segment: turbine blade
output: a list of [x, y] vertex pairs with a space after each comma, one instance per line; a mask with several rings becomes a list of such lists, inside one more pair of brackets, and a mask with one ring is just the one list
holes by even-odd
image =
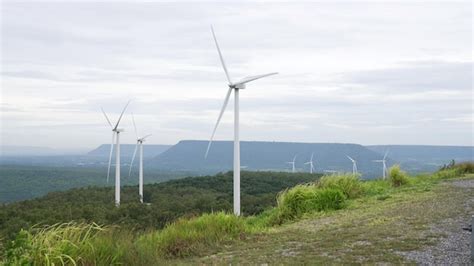
[[153, 135], [151, 134], [149, 134], [141, 138], [140, 139], [144, 140], [149, 137]]
[[228, 103], [232, 90], [232, 88], [229, 88], [227, 94], [225, 98], [224, 103], [221, 110], [217, 121], [210, 139], [205, 155], [205, 158], [207, 158], [212, 142], [216, 131], [220, 121], [222, 117]]
[[348, 159], [352, 161], [352, 162], [356, 161], [354, 159], [347, 155], [346, 155]]
[[273, 72], [271, 73], [260, 75], [246, 77], [239, 81], [234, 84], [235, 85], [239, 84], [243, 84], [259, 79], [269, 76], [278, 74], [277, 72]]
[[387, 150], [385, 153], [384, 158], [383, 156], [383, 160], [385, 160], [387, 156], [389, 151]]
[[212, 33], [215, 43], [217, 49], [219, 54], [220, 60], [226, 76], [229, 83], [230, 84], [232, 84], [232, 82], [229, 74], [225, 63], [217, 40], [214, 30], [211, 24], [211, 29]]
[[108, 169], [107, 176], [107, 183], [109, 182], [109, 178], [111, 165], [112, 155], [114, 147], [115, 137], [115, 132], [112, 132], [112, 139], [110, 152], [109, 157]]
[[118, 129], [117, 128], [119, 125], [121, 119], [125, 111], [129, 104], [130, 104], [131, 100], [129, 100], [123, 109], [121, 114], [116, 124], [114, 129]]
[[132, 120], [133, 124], [136, 137], [138, 140], [138, 136], [137, 129], [133, 113], [131, 113], [132, 117]]
[[137, 143], [135, 147], [134, 151], [130, 165], [129, 174], [129, 179], [131, 175], [132, 166], [133, 168], [133, 163], [135, 158], [139, 143], [138, 144], [138, 140]]
[[314, 151], [311, 156], [310, 162], [311, 161], [312, 162], [313, 161]]
[[295, 162], [297, 155], [295, 155], [292, 163], [296, 163]]
[[113, 126], [105, 112], [101, 106], [101, 108], [102, 112], [106, 119], [109, 125], [113, 128]]

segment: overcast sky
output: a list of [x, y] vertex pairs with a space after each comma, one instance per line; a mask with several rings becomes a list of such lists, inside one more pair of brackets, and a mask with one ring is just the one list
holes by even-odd
[[[473, 89], [472, 6], [471, 1], [452, 3], [404, 3], [269, 3], [221, 4], [205, 2], [191, 3], [74, 3], [23, 3], [3, 2], [1, 14], [1, 144], [43, 146], [64, 149], [84, 149], [110, 142], [111, 132], [101, 112], [102, 106], [114, 121], [129, 98], [133, 100], [123, 122], [122, 143], [135, 143], [130, 111], [134, 113], [140, 134], [151, 134], [150, 143], [173, 144], [183, 139], [209, 139], [227, 90], [226, 80], [209, 28], [213, 24], [230, 73], [234, 80], [250, 75], [278, 71], [279, 75], [253, 82], [241, 94], [241, 139], [246, 140], [313, 142], [336, 142], [370, 144], [406, 144], [473, 145]], [[229, 104], [216, 139], [233, 139], [233, 105]]]

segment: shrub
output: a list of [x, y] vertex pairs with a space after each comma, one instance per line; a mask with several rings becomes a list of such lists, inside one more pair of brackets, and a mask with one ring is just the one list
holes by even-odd
[[91, 246], [90, 241], [101, 231], [105, 229], [97, 224], [69, 223], [64, 223], [40, 228], [32, 228], [33, 233], [23, 230], [18, 233], [15, 239], [9, 244], [6, 256], [5, 264], [10, 265], [23, 265], [27, 264], [40, 265], [77, 264], [81, 261], [83, 253]]
[[318, 183], [321, 188], [326, 188], [337, 189], [343, 192], [346, 197], [350, 199], [356, 198], [360, 196], [364, 191], [363, 186], [359, 178], [359, 176], [350, 174], [344, 174], [346, 175], [326, 176], [322, 177]]
[[395, 165], [389, 168], [389, 180], [393, 187], [398, 187], [409, 183], [409, 179], [407, 174], [403, 171], [401, 170], [399, 165]]
[[317, 211], [334, 210], [343, 208], [345, 203], [346, 197], [340, 189], [332, 188], [322, 188], [315, 184], [307, 184], [305, 185], [299, 185], [280, 193], [277, 199], [277, 212], [272, 222], [276, 224], [280, 224], [286, 221], [294, 220], [299, 218], [305, 214]]
[[454, 167], [458, 169], [458, 171], [462, 174], [467, 174], [474, 173], [474, 162], [463, 162], [455, 165]]
[[153, 253], [159, 256], [168, 257], [182, 257], [198, 253], [202, 249], [207, 246], [213, 246], [223, 241], [227, 241], [239, 238], [248, 231], [245, 224], [244, 218], [220, 212], [219, 213], [207, 214], [191, 219], [180, 219], [164, 228], [163, 230], [150, 233], [139, 238], [137, 242], [137, 249]]
[[455, 168], [451, 168], [453, 169], [447, 169], [441, 170], [433, 174], [433, 178], [438, 179], [449, 179], [459, 177], [461, 174], [459, 170]]

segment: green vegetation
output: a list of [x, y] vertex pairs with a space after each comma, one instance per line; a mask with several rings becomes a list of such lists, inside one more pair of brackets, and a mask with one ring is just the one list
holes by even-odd
[[11, 241], [6, 254], [6, 264], [13, 265], [26, 265], [33, 262], [37, 265], [41, 265], [76, 264], [80, 262], [85, 262], [83, 256], [89, 255], [94, 247], [93, 246], [92, 239], [96, 238], [98, 233], [106, 228], [93, 224], [87, 224], [66, 223], [62, 224], [58, 224], [41, 228], [31, 228], [32, 232], [21, 230], [13, 241]]
[[329, 188], [338, 190], [342, 192], [347, 198], [351, 199], [356, 198], [362, 195], [364, 191], [363, 185], [360, 181], [359, 177], [357, 175], [345, 174], [346, 175], [330, 176], [325, 176], [321, 178], [320, 182], [317, 183], [320, 188]]
[[389, 170], [389, 179], [393, 187], [398, 187], [409, 183], [409, 181], [410, 181], [408, 176], [405, 172], [401, 170], [399, 165], [393, 165]]
[[[363, 255], [358, 249], [373, 253], [376, 258], [387, 258], [394, 262], [401, 262], [398, 257], [390, 253], [381, 252], [380, 248], [410, 250], [415, 248], [420, 244], [429, 244], [432, 238], [424, 236], [420, 233], [421, 227], [412, 235], [404, 236], [404, 230], [426, 223], [424, 217], [411, 214], [412, 220], [407, 221], [400, 218], [404, 202], [424, 202], [419, 207], [419, 212], [427, 208], [425, 204], [432, 204], [434, 194], [430, 191], [439, 187], [440, 182], [452, 176], [445, 171], [458, 171], [458, 173], [473, 173], [473, 163], [466, 163], [471, 165], [455, 165], [449, 169], [440, 170], [437, 174], [413, 177], [411, 181], [402, 186], [394, 186], [391, 180], [382, 180], [362, 182], [357, 177], [350, 175], [324, 177], [321, 181], [314, 181], [285, 190], [278, 195], [277, 206], [256, 215], [244, 217], [238, 217], [222, 212], [217, 212], [194, 216], [190, 218], [183, 217], [169, 224], [163, 230], [132, 231], [123, 227], [100, 227], [96, 230], [90, 230], [94, 225], [79, 226], [83, 232], [91, 231], [91, 233], [70, 233], [74, 248], [67, 245], [69, 233], [54, 233], [55, 229], [68, 231], [67, 227], [77, 228], [77, 224], [60, 225], [42, 230], [21, 231], [15, 240], [8, 245], [4, 262], [14, 264], [19, 261], [27, 261], [37, 264], [47, 264], [46, 257], [61, 261], [88, 265], [92, 264], [107, 265], [118, 263], [129, 265], [144, 265], [165, 263], [170, 260], [210, 254], [226, 250], [229, 244], [234, 250], [241, 246], [232, 244], [242, 241], [251, 245], [263, 242], [275, 252], [276, 246], [269, 244], [279, 240], [278, 230], [293, 230], [283, 237], [289, 239], [299, 238], [306, 239], [309, 233], [315, 238], [311, 247], [316, 247], [321, 249], [323, 245], [336, 245], [340, 240], [331, 240], [336, 226], [343, 226], [343, 231], [336, 231], [339, 236], [352, 241], [359, 246], [346, 250], [329, 250], [330, 256], [318, 257], [318, 261], [330, 263], [340, 253], [348, 254], [343, 262], [349, 262]], [[306, 217], [328, 219], [313, 229], [317, 234], [300, 230], [291, 226], [296, 221]], [[46, 249], [50, 253], [30, 252], [40, 242], [32, 239], [51, 239], [51, 235], [55, 241], [47, 241]], [[377, 245], [365, 247], [364, 240], [377, 242]], [[248, 248], [242, 253], [252, 257], [253, 250]], [[362, 234], [364, 238], [353, 240], [355, 232]], [[384, 242], [391, 238], [399, 238], [403, 241]], [[312, 252], [313, 256], [322, 256], [320, 252]], [[393, 226], [392, 230], [385, 230], [387, 225]], [[352, 215], [345, 219], [348, 212]], [[258, 258], [262, 255], [259, 251]]]
[[[39, 166], [13, 165], [0, 165], [0, 203], [8, 203], [35, 198], [46, 195], [47, 193], [55, 191], [62, 191], [79, 187], [98, 186], [102, 187], [114, 185], [112, 181], [107, 185], [106, 178], [107, 171], [106, 166], [100, 167], [61, 167]], [[162, 182], [186, 176], [188, 173], [178, 172], [167, 172], [154, 169], [144, 169], [147, 173], [145, 182], [152, 183]], [[132, 177], [128, 178], [128, 176], [122, 178], [122, 185], [136, 185], [138, 182], [137, 173], [132, 172]], [[128, 173], [128, 167], [123, 167], [122, 171]]]
[[182, 218], [171, 224], [162, 230], [143, 235], [137, 241], [137, 245], [140, 251], [159, 257], [182, 257], [195, 254], [199, 251], [209, 247], [212, 247], [221, 242], [239, 239], [241, 235], [248, 232], [248, 227], [245, 222], [244, 218], [220, 212], [219, 213], [207, 214], [191, 219]]
[[305, 185], [299, 185], [280, 194], [277, 200], [278, 203], [276, 209], [273, 220], [269, 220], [271, 224], [282, 224], [283, 222], [295, 220], [302, 217], [304, 214], [308, 214], [313, 212], [331, 210], [335, 210], [343, 208], [346, 198], [342, 191], [334, 188], [321, 188], [316, 184], [309, 184]]
[[[20, 229], [26, 229], [38, 224], [45, 225], [52, 225], [58, 223], [66, 223], [71, 221], [112, 225], [119, 225], [124, 228], [140, 231], [151, 229], [158, 229], [183, 216], [190, 217], [205, 213], [232, 210], [232, 171], [224, 174], [180, 179], [157, 184], [144, 185], [144, 199], [149, 205], [139, 203], [137, 186], [126, 186], [121, 189], [121, 208], [114, 208], [114, 191], [112, 187], [96, 187], [72, 189], [64, 192], [53, 192], [41, 198], [0, 206], [0, 239], [11, 240]], [[278, 192], [298, 184], [317, 180], [321, 176], [317, 174], [302, 174], [263, 172], [241, 172], [242, 212], [247, 215], [257, 214], [270, 207], [275, 205], [275, 198]]]

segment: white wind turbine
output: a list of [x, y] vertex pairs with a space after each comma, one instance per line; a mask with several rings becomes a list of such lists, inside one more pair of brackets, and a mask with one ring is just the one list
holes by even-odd
[[108, 123], [112, 129], [112, 139], [110, 152], [109, 159], [107, 177], [107, 183], [108, 183], [110, 171], [112, 156], [114, 146], [115, 136], [116, 138], [116, 162], [115, 167], [116, 165], [115, 176], [115, 205], [118, 207], [120, 204], [120, 142], [119, 140], [120, 132], [123, 132], [124, 130], [118, 127], [122, 117], [125, 111], [131, 100], [129, 100], [123, 109], [117, 122], [114, 127], [102, 107], [101, 109]]
[[357, 175], [358, 173], [357, 165], [356, 161], [352, 158], [350, 156], [346, 155], [348, 159], [352, 162], [353, 166], [352, 167], [352, 173], [353, 175]]
[[310, 173], [313, 173], [313, 170], [315, 170], [313, 165], [313, 161], [314, 151], [311, 156], [310, 161], [309, 161], [303, 164], [306, 164], [304, 165], [309, 164], [310, 166]]
[[297, 155], [295, 155], [293, 159], [293, 161], [287, 162], [285, 163], [290, 164], [292, 165], [292, 173], [295, 173], [296, 172], [295, 163], [295, 162]]
[[386, 179], [386, 175], [388, 174], [388, 170], [386, 164], [386, 158], [388, 154], [388, 152], [387, 150], [382, 160], [373, 160], [373, 162], [381, 162], [383, 166], [383, 179]]
[[205, 156], [207, 158], [215, 133], [228, 102], [232, 91], [234, 91], [234, 101], [235, 99], [234, 108], [234, 154], [233, 177], [233, 204], [234, 214], [238, 216], [240, 215], [240, 152], [239, 129], [239, 91], [246, 88], [246, 83], [278, 73], [271, 73], [260, 75], [246, 77], [236, 82], [232, 82], [217, 41], [212, 25], [211, 30], [220, 59], [223, 68], [228, 81], [228, 90], [221, 110], [219, 115], [208, 145]]
[[143, 143], [151, 134], [146, 135], [142, 137], [139, 137], [137, 130], [136, 125], [133, 114], [132, 115], [132, 119], [136, 137], [137, 139], [136, 145], [134, 151], [130, 165], [129, 176], [130, 177], [131, 176], [131, 172], [133, 165], [134, 160], [137, 152], [137, 149], [139, 149], [139, 194], [140, 202], [143, 203]]

